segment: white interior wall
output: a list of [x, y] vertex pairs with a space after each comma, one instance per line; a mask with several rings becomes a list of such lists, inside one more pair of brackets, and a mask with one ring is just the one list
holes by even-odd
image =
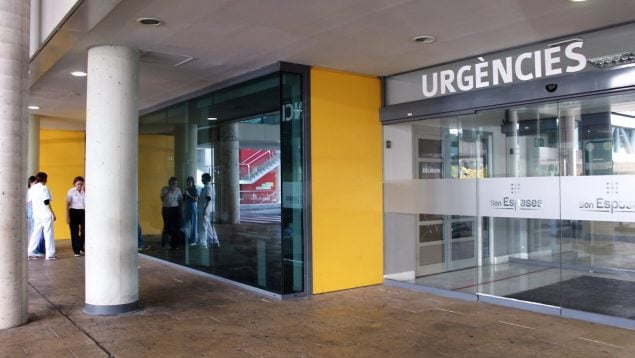
[[32, 55], [38, 50], [40, 46], [54, 31], [68, 13], [80, 0], [31, 0], [31, 20], [30, 49], [29, 54]]

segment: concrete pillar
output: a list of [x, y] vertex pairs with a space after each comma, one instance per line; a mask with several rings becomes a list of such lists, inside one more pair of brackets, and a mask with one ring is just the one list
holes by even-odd
[[0, 153], [0, 177], [5, 178], [0, 183], [0, 200], [4, 211], [0, 218], [0, 290], [0, 330], [15, 327], [26, 323], [28, 319], [26, 242], [27, 238], [25, 214], [26, 175], [25, 156], [27, 145], [26, 135], [27, 131], [26, 98], [29, 35], [29, 0], [5, 0], [0, 3], [0, 77], [0, 142], [2, 146]]
[[577, 161], [581, 158], [577, 158], [578, 140], [578, 132], [576, 126], [577, 121], [580, 119], [580, 108], [572, 108], [567, 110], [566, 125], [566, 133], [565, 137], [566, 141], [562, 146], [566, 148], [567, 152], [565, 156], [565, 162], [563, 166], [565, 172], [559, 174], [562, 176], [577, 176]]
[[137, 262], [138, 188], [138, 50], [126, 47], [105, 45], [89, 48], [88, 55], [86, 145], [86, 206], [85, 313], [92, 315], [113, 315], [137, 309], [139, 296]]
[[240, 223], [240, 196], [239, 173], [239, 151], [238, 128], [238, 122], [221, 124], [220, 127], [219, 160], [220, 172], [217, 178], [218, 187], [220, 192], [220, 207], [217, 218], [221, 223], [236, 224]]
[[39, 116], [35, 115], [30, 115], [28, 122], [28, 139], [27, 162], [27, 173], [29, 176], [34, 175], [39, 171], [39, 160], [40, 138], [40, 120]]
[[[517, 109], [506, 110], [506, 119], [511, 122], [512, 128], [512, 135], [507, 138], [507, 147], [509, 151], [507, 162], [507, 177], [520, 177], [525, 175], [526, 169], [521, 167], [519, 128], [520, 123]], [[508, 253], [517, 255], [522, 258], [528, 258], [528, 253], [527, 220], [519, 219], [508, 219], [508, 230], [515, 235], [509, 235], [506, 239], [507, 241]]]
[[515, 110], [508, 111], [511, 120], [513, 133], [511, 138], [512, 158], [512, 174], [507, 176], [520, 177], [520, 149], [518, 133], [519, 123], [518, 116], [518, 112]]
[[197, 177], [197, 150], [198, 126], [195, 124], [178, 124], [175, 128], [175, 176], [179, 180], [182, 187], [185, 187], [185, 181], [188, 176]]

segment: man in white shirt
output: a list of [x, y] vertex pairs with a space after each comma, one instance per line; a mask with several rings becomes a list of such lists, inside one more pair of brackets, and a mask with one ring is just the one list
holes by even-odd
[[45, 241], [47, 260], [53, 260], [57, 258], [55, 254], [55, 245], [53, 231], [53, 224], [56, 218], [50, 203], [51, 197], [49, 190], [45, 185], [47, 181], [47, 173], [41, 172], [36, 175], [36, 183], [29, 188], [27, 195], [27, 201], [31, 203], [32, 207], [34, 226], [30, 236], [27, 250], [29, 259], [33, 259], [37, 257], [35, 254], [40, 238], [43, 234]]

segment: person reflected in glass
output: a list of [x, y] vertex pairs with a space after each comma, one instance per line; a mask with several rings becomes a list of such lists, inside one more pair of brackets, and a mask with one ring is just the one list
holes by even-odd
[[181, 216], [181, 208], [183, 200], [183, 196], [181, 191], [178, 187], [178, 180], [174, 177], [170, 177], [168, 181], [168, 186], [162, 188], [160, 196], [162, 201], [162, 215], [164, 223], [164, 227], [162, 237], [162, 247], [165, 247], [168, 240], [172, 249], [177, 249], [179, 245], [182, 219]]
[[186, 180], [186, 187], [184, 191], [184, 216], [186, 228], [189, 228], [188, 243], [193, 246], [197, 244], [198, 220], [198, 205], [199, 195], [198, 190], [195, 185], [194, 178], [190, 175]]
[[214, 195], [211, 183], [211, 175], [208, 173], [204, 173], [201, 179], [203, 183], [203, 187], [200, 194], [204, 204], [203, 211], [204, 234], [201, 240], [201, 245], [204, 247], [211, 245], [219, 247], [220, 243], [213, 223], [214, 207]]
[[151, 246], [146, 244], [143, 236], [142, 229], [140, 224], [138, 224], [138, 251], [140, 252], [148, 250], [152, 247]]
[[[32, 208], [32, 204], [28, 201], [27, 197], [26, 207], [27, 211], [27, 227], [28, 237], [30, 238], [32, 231], [33, 233], [34, 224]], [[39, 243], [34, 253], [36, 257], [44, 256], [45, 252], [45, 241], [43, 235], [40, 238]], [[38, 182], [35, 176], [30, 176], [28, 179], [28, 189], [34, 184]]]
[[67, 193], [66, 197], [67, 215], [66, 220], [70, 230], [72, 247], [75, 257], [78, 257], [84, 254], [85, 236], [85, 201], [84, 178], [80, 176], [78, 176], [73, 179], [73, 186]]
[[52, 197], [46, 185], [48, 176], [43, 172], [39, 172], [36, 176], [36, 181], [29, 189], [27, 195], [27, 202], [31, 203], [34, 223], [34, 227], [29, 239], [27, 250], [29, 259], [37, 258], [35, 251], [39, 243], [41, 235], [45, 237], [46, 252], [46, 260], [53, 260], [57, 259], [54, 237], [53, 226], [56, 217], [52, 208], [51, 203]]

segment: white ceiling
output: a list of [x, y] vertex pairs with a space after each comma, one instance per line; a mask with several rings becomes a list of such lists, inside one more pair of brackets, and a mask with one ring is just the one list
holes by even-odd
[[[144, 51], [191, 56], [195, 59], [178, 67], [167, 64], [140, 63], [139, 110], [151, 107], [173, 98], [279, 61], [284, 61], [376, 76], [388, 75], [521, 45], [630, 21], [635, 13], [635, 0], [590, 0], [580, 3], [563, 0], [249, 0], [84, 0], [69, 19], [31, 61], [31, 103], [41, 106], [35, 113], [48, 118], [42, 126], [83, 124], [85, 114], [85, 78], [70, 77], [69, 73], [74, 70], [85, 70], [87, 49], [93, 45], [110, 44], [130, 46]], [[134, 21], [140, 17], [155, 17], [165, 22], [159, 26], [143, 26]], [[425, 45], [410, 40], [419, 35], [434, 35], [438, 41]]]

